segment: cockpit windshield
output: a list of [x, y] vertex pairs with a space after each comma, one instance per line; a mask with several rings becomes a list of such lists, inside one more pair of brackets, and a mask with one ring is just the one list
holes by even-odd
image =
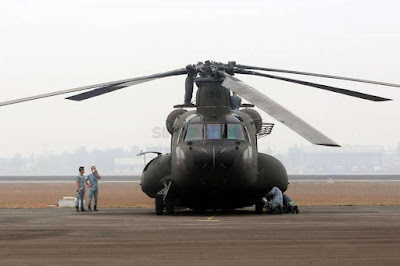
[[204, 137], [203, 131], [204, 125], [202, 124], [189, 124], [187, 128], [187, 130], [185, 140], [189, 141], [198, 140], [202, 140]]
[[249, 142], [249, 137], [246, 130], [243, 125], [238, 123], [232, 124], [229, 123], [227, 124], [203, 123], [196, 123], [192, 124], [188, 124], [186, 134], [184, 139], [187, 141], [201, 140], [205, 139], [214, 140], [219, 139], [238, 140], [245, 141]]
[[221, 124], [208, 124], [206, 125], [207, 129], [207, 139], [221, 139], [222, 132], [221, 131]]
[[226, 129], [227, 135], [227, 139], [240, 140], [245, 140], [245, 138], [242, 125], [240, 124], [227, 124], [227, 131]]

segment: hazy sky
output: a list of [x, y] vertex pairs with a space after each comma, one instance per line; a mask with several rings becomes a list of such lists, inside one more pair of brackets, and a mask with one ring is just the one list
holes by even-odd
[[[400, 83], [400, 32], [399, 1], [334, 0], [258, 1], [115, 1], [39, 1], [0, 0], [0, 69], [1, 101], [80, 86], [167, 71], [208, 59], [225, 62], [232, 60], [245, 64], [324, 73]], [[17, 152], [24, 154], [67, 151], [83, 145], [93, 148], [155, 144], [168, 144], [169, 138], [158, 138], [154, 131], [164, 127], [166, 117], [174, 105], [183, 102], [184, 75], [142, 84], [82, 102], [69, 101], [60, 96], [0, 108], [0, 156], [9, 156]], [[258, 77], [237, 76], [241, 79], [264, 93], [302, 118], [341, 145], [381, 145], [394, 148], [400, 140], [400, 89], [320, 79], [306, 79], [391, 98], [393, 102], [375, 103], [306, 87]], [[307, 141], [281, 124], [277, 124], [272, 135], [259, 141], [261, 146], [273, 146], [278, 152], [296, 144], [309, 145]], [[262, 114], [265, 121], [276, 122], [266, 114]]]

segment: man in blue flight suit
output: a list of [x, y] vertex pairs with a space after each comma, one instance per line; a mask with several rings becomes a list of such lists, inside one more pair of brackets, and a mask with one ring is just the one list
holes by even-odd
[[75, 204], [76, 208], [76, 212], [79, 212], [79, 205], [80, 207], [80, 211], [82, 212], [86, 212], [86, 211], [83, 206], [84, 204], [85, 190], [85, 186], [84, 167], [80, 166], [82, 167], [79, 167], [79, 176], [76, 177], [76, 183], [77, 187], [76, 192], [76, 200]]
[[241, 97], [238, 96], [237, 93], [233, 92], [233, 94], [234, 95], [230, 96], [231, 105], [231, 109], [234, 110], [239, 110], [239, 107], [243, 106], [242, 105], [242, 101]]
[[288, 195], [284, 194], [283, 195], [283, 201], [284, 211], [287, 213], [298, 214], [299, 212], [298, 206], [297, 205], [294, 200], [289, 197]]
[[99, 175], [95, 166], [92, 166], [91, 169], [92, 173], [88, 176], [87, 176], [85, 181], [87, 186], [89, 187], [88, 206], [88, 211], [90, 212], [92, 211], [91, 206], [91, 202], [93, 195], [94, 197], [94, 207], [93, 211], [98, 211], [97, 207], [98, 199], [98, 180], [101, 179], [101, 176]]
[[268, 214], [281, 214], [283, 211], [283, 194], [279, 188], [275, 186], [271, 190], [266, 196], [267, 200], [268, 200], [265, 205], [265, 209], [266, 209]]

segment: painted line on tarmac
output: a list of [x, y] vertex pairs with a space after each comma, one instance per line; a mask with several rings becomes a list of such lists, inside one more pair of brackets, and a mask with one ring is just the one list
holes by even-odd
[[[183, 226], [210, 226], [210, 224], [208, 223], [192, 223], [190, 224], [178, 224], [176, 225]], [[222, 225], [222, 223], [215, 223], [217, 224], [213, 224], [216, 225]]]
[[338, 179], [326, 180], [327, 179], [321, 180], [306, 179], [302, 180], [289, 180], [290, 183], [327, 183], [346, 182], [358, 182], [371, 183], [394, 182], [400, 182], [400, 180], [376, 180], [360, 179], [346, 180], [342, 179]]

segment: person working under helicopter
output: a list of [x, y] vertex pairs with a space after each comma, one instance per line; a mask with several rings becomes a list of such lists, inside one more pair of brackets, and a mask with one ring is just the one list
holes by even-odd
[[239, 107], [243, 106], [242, 105], [242, 101], [241, 97], [238, 96], [237, 93], [233, 92], [233, 94], [234, 95], [230, 96], [231, 108], [233, 110], [239, 110]]
[[281, 214], [283, 211], [283, 195], [280, 189], [279, 188], [275, 186], [267, 193], [266, 197], [267, 201], [265, 205], [265, 209], [267, 210], [267, 214]]
[[287, 213], [298, 214], [299, 212], [299, 210], [297, 204], [296, 205], [295, 201], [285, 194], [283, 194], [283, 200], [284, 212]]

